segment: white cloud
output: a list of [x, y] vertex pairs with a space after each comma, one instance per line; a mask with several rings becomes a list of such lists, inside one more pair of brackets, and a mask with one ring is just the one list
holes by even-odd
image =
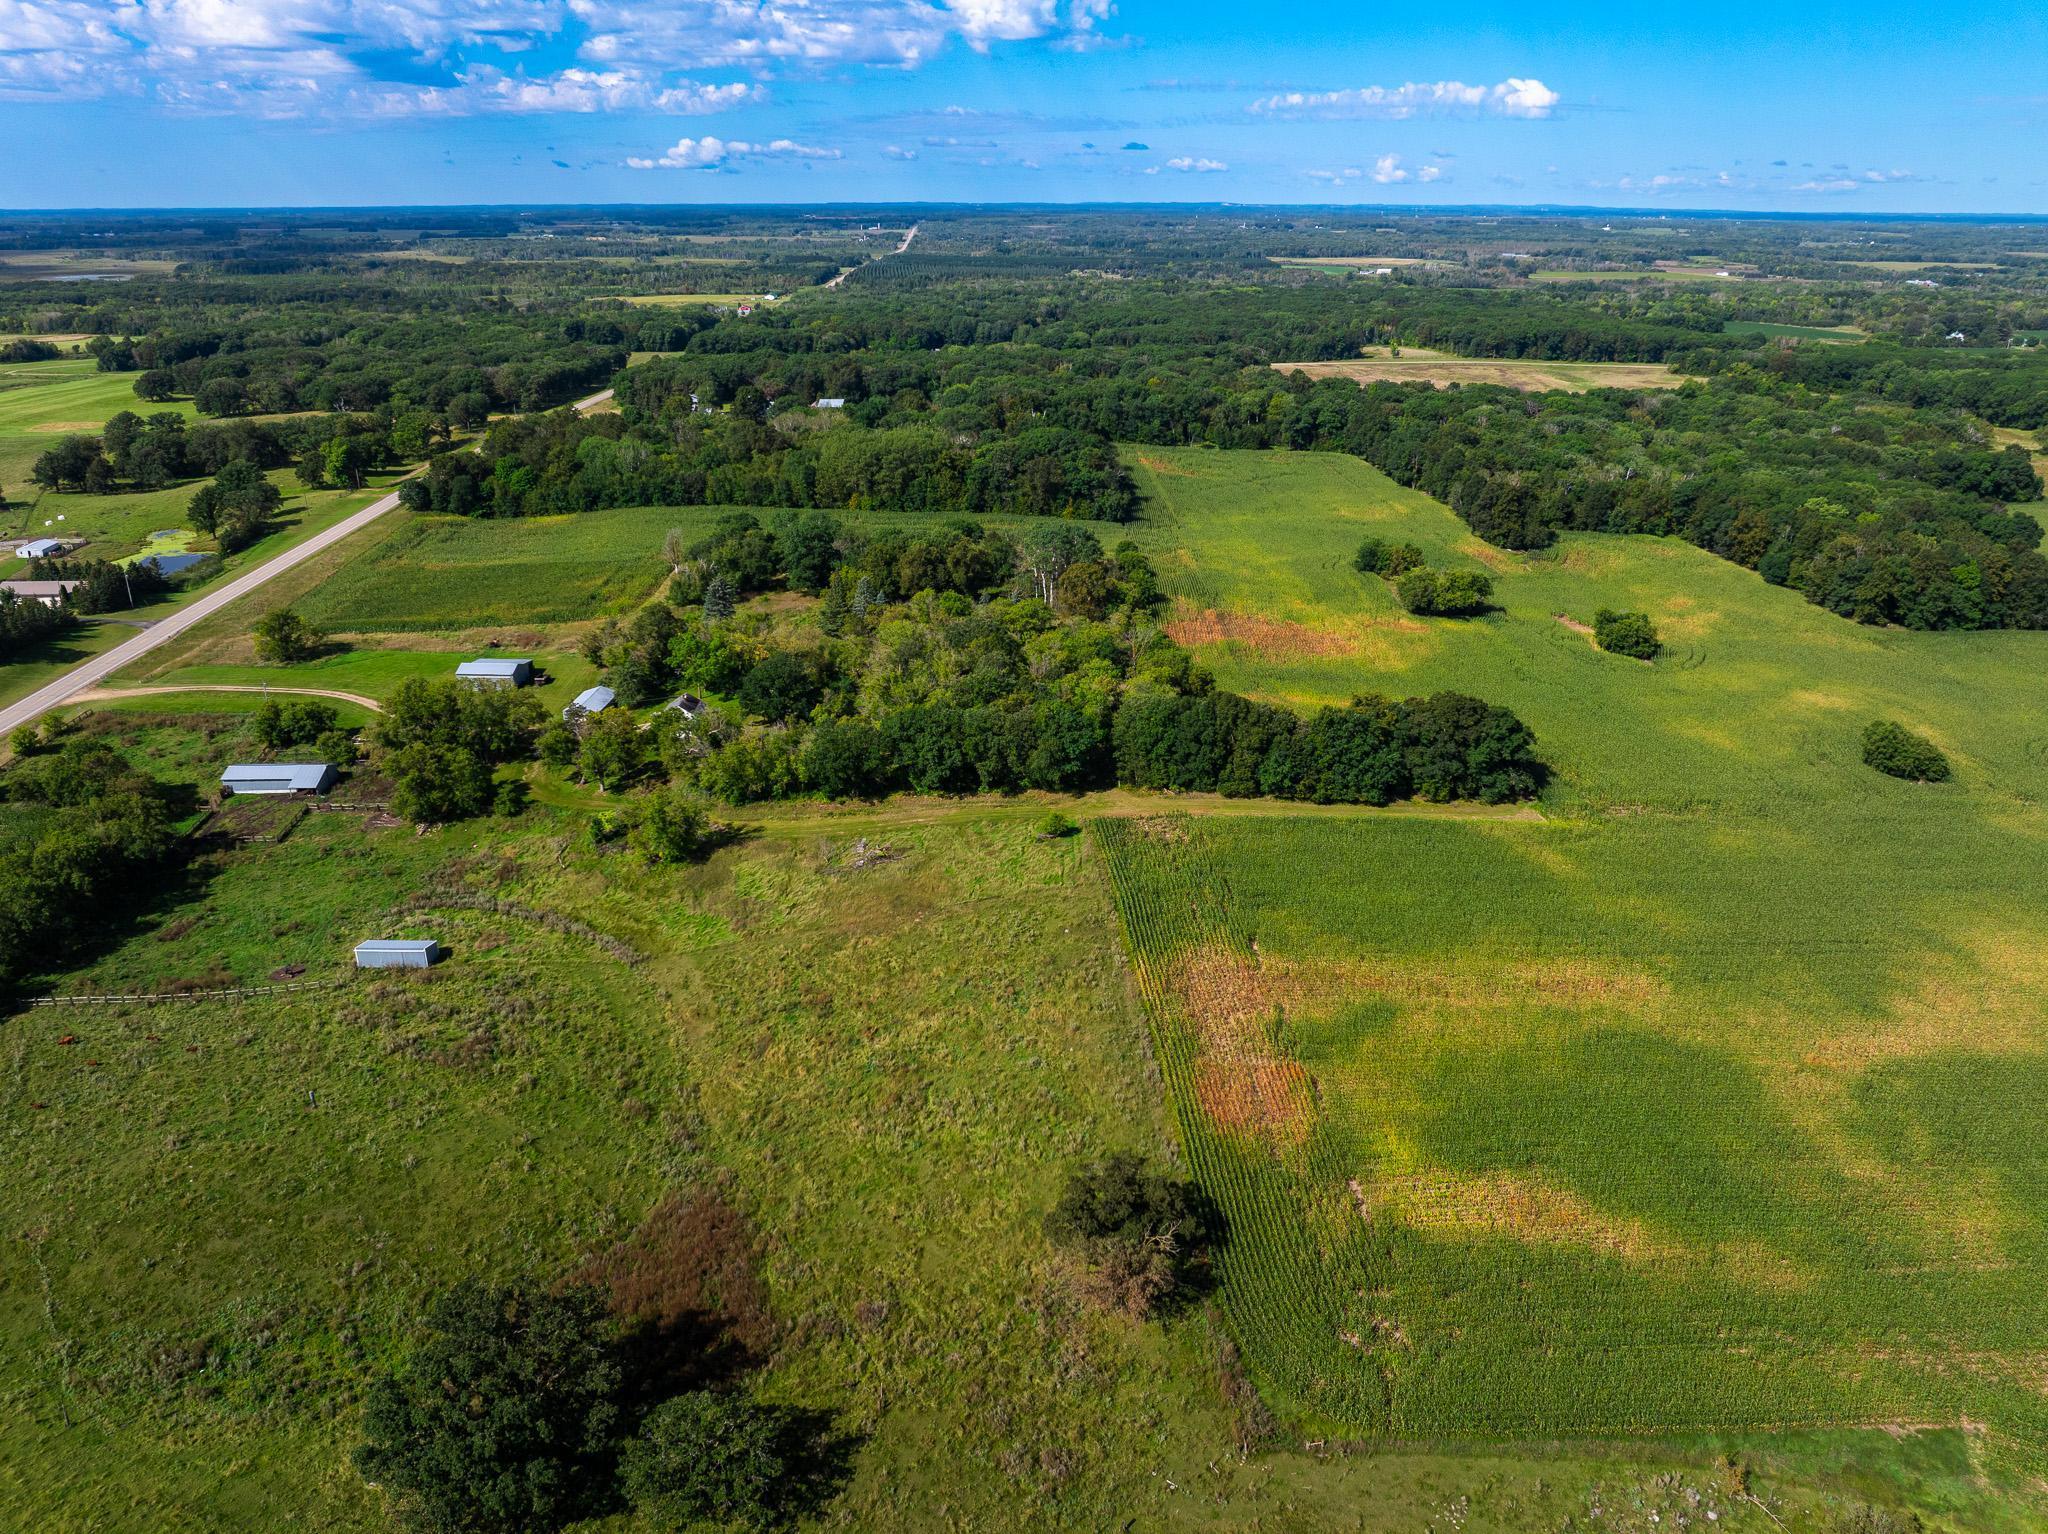
[[1363, 174], [1357, 167], [1346, 167], [1341, 169], [1308, 169], [1302, 173], [1310, 179], [1331, 184], [1339, 184], [1360, 179]]
[[[984, 51], [996, 43], [1038, 38], [1100, 40], [1096, 28], [1114, 12], [1110, 0], [727, 0], [0, 0], [0, 96], [83, 98], [127, 93], [186, 110], [353, 114], [643, 111], [686, 114], [720, 111], [754, 98], [745, 86], [700, 84], [677, 75], [712, 66], [745, 67], [759, 76], [858, 63], [914, 68], [955, 40]], [[575, 53], [574, 66], [530, 75], [509, 71], [509, 58], [546, 46]]]
[[1166, 163], [1168, 168], [1183, 173], [1215, 173], [1229, 170], [1226, 162], [1204, 157], [1180, 156], [1169, 159]]
[[1381, 184], [1392, 184], [1408, 181], [1410, 173], [1402, 167], [1398, 155], [1386, 154], [1378, 157], [1375, 161], [1371, 176], [1372, 180]]
[[717, 169], [736, 159], [783, 158], [787, 159], [836, 160], [842, 158], [842, 152], [835, 148], [819, 148], [784, 139], [763, 143], [721, 139], [710, 134], [696, 139], [685, 136], [658, 158], [630, 157], [626, 163], [633, 169]]
[[1338, 119], [1354, 118], [1399, 119], [1442, 114], [1482, 114], [1531, 119], [1547, 118], [1560, 102], [1559, 94], [1534, 78], [1512, 77], [1490, 86], [1470, 85], [1458, 81], [1410, 82], [1397, 87], [1374, 86], [1327, 92], [1285, 92], [1261, 98], [1251, 105], [1251, 112], [1275, 117]]
[[456, 87], [367, 87], [350, 93], [350, 104], [373, 115], [464, 115], [487, 112], [522, 113], [583, 113], [629, 110], [693, 116], [716, 114], [767, 98], [764, 87], [745, 83], [706, 85], [685, 81], [665, 85], [661, 78], [628, 69], [599, 71], [571, 68], [552, 76], [534, 77], [508, 73], [490, 66], [477, 66], [462, 76]]
[[1433, 182], [1439, 180], [1442, 174], [1442, 167], [1435, 165], [1428, 165], [1420, 168], [1417, 173], [1417, 181], [1424, 183]]
[[884, 154], [889, 158], [902, 161], [915, 161], [918, 157], [918, 150], [891, 144], [884, 147]]

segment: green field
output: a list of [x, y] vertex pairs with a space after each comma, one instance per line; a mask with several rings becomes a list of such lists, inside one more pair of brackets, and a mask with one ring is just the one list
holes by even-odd
[[1867, 333], [1852, 326], [1823, 327], [1755, 321], [1731, 321], [1724, 322], [1722, 329], [1726, 333], [1781, 339], [1806, 340], [1829, 343], [1857, 343], [1868, 339]]
[[[583, 846], [580, 813], [550, 809], [423, 836], [345, 815], [311, 816], [282, 843], [220, 853], [57, 986], [96, 994], [254, 981], [296, 964], [307, 981], [339, 976], [348, 943], [370, 934], [433, 933], [454, 951], [432, 975], [274, 998], [30, 1013], [9, 1022], [0, 1208], [16, 1260], [0, 1271], [0, 1504], [34, 1511], [39, 1531], [310, 1525], [335, 1532], [389, 1526], [346, 1462], [363, 1380], [404, 1345], [426, 1296], [469, 1273], [556, 1279], [633, 1231], [668, 1194], [742, 1217], [718, 1246], [676, 1249], [678, 1293], [716, 1273], [726, 1321], [768, 1357], [756, 1386], [771, 1399], [825, 1411], [856, 1453], [831, 1526], [903, 1529], [1421, 1527], [1451, 1506], [1480, 1527], [1551, 1529], [1618, 1502], [1605, 1528], [1656, 1534], [1706, 1510], [1746, 1534], [1853, 1493], [1939, 1492], [1968, 1475], [1968, 1458], [1943, 1435], [1917, 1435], [1882, 1466], [1818, 1437], [1752, 1445], [1763, 1507], [1730, 1498], [1712, 1464], [1721, 1442], [1552, 1444], [1536, 1450], [1301, 1451], [1298, 1431], [1241, 1458], [1217, 1326], [1201, 1314], [1142, 1328], [1084, 1308], [1037, 1226], [1066, 1166], [1116, 1145], [1171, 1155], [1165, 1114], [1113, 945], [1102, 865], [1089, 841], [1040, 842], [1022, 804], [778, 814], [700, 869], [654, 870]], [[233, 710], [169, 719], [123, 711], [112, 739], [167, 780], [201, 782], [219, 759], [249, 749], [244, 713]], [[860, 835], [895, 855], [863, 869], [848, 860]]]
[[658, 556], [668, 528], [703, 520], [693, 512], [642, 508], [505, 522], [401, 516], [388, 536], [311, 593], [304, 605], [306, 615], [336, 631], [426, 631], [581, 621], [628, 610], [649, 596], [667, 571]]
[[[1347, 457], [1148, 449], [1129, 454], [1147, 502], [1134, 536], [1173, 593], [1170, 626], [1228, 686], [1297, 705], [1456, 686], [1516, 709], [1557, 771], [1537, 819], [1480, 819], [1101, 795], [1087, 839], [1037, 841], [1038, 799], [770, 807], [702, 868], [653, 870], [580, 834], [605, 797], [534, 768], [534, 810], [423, 836], [322, 814], [278, 844], [222, 852], [53, 986], [84, 993], [335, 976], [358, 936], [433, 933], [455, 952], [432, 976], [243, 1002], [30, 1013], [10, 1024], [0, 1212], [24, 1260], [0, 1271], [0, 1504], [36, 1507], [41, 1529], [383, 1524], [345, 1459], [363, 1380], [401, 1347], [425, 1297], [468, 1272], [557, 1278], [639, 1225], [664, 1195], [715, 1196], [747, 1219], [773, 1340], [756, 1386], [771, 1399], [825, 1410], [858, 1447], [831, 1520], [849, 1528], [1443, 1529], [1812, 1530], [1849, 1496], [1911, 1502], [1943, 1529], [2027, 1528], [2048, 1446], [2039, 1381], [2048, 1173], [2031, 1120], [2048, 1082], [2048, 748], [2043, 634], [1911, 635], [1858, 628], [1678, 541], [1574, 536], [1539, 556], [1486, 548], [1446, 509]], [[321, 686], [380, 698], [408, 676], [442, 676], [490, 623], [570, 623], [629, 606], [657, 580], [660, 535], [718, 514], [687, 507], [512, 524], [391, 519], [196, 630], [123, 684]], [[1184, 1158], [1229, 1216], [1214, 1309], [1139, 1328], [1083, 1308], [1037, 1225], [1067, 1165], [1117, 1144]], [[101, 703], [98, 728], [163, 778], [199, 786], [249, 742], [247, 694]], [[1368, 532], [1495, 573], [1500, 611], [1477, 621], [1413, 620], [1349, 561]], [[250, 664], [247, 625], [283, 600], [338, 629], [347, 613], [406, 637], [287, 668]], [[1879, 779], [1856, 760], [1856, 732], [1880, 712], [1933, 734], [1958, 765], [1941, 789]], [[1604, 655], [1573, 627], [1603, 604], [1651, 611], [1671, 648], [1652, 666]], [[1228, 1336], [1282, 1422], [1268, 1449], [1241, 1458], [1218, 1359]], [[1733, 1498], [1712, 1465], [1727, 1450], [1756, 1463], [1761, 1505]], [[561, 638], [539, 650], [564, 697], [593, 673]], [[857, 836], [901, 856], [850, 867]]]
[[[2048, 1321], [2035, 1276], [2048, 1258], [2048, 1169], [2031, 1118], [2048, 1080], [2048, 708], [2036, 686], [2048, 635], [1915, 635], [1858, 628], [1676, 541], [1575, 536], [1539, 557], [1483, 549], [1448, 511], [1348, 459], [1145, 450], [1149, 541], [1184, 605], [1180, 624], [1228, 686], [1297, 703], [1458, 687], [1517, 710], [1559, 770], [1541, 824], [1180, 819], [1098, 825], [1188, 1151], [1250, 1240], [1230, 1253], [1225, 1295], [1233, 1324], [1275, 1394], [1322, 1421], [1406, 1437], [1969, 1422], [1984, 1462], [2030, 1476], [2048, 1460], [2037, 1341]], [[1492, 567], [1501, 612], [1468, 622], [1409, 620], [1347, 557], [1363, 533], [1416, 540], [1435, 560]], [[1857, 731], [1880, 714], [1926, 729], [1957, 761], [1958, 781], [1939, 790], [1894, 782], [1861, 766]], [[1650, 611], [1672, 647], [1652, 666], [1605, 656], [1564, 623], [1604, 604]]]

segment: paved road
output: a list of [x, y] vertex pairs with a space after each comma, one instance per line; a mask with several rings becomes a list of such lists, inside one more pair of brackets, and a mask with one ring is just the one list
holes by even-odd
[[[251, 570], [203, 594], [111, 650], [83, 662], [26, 698], [0, 709], [0, 737], [54, 709], [235, 601], [372, 523], [400, 504], [396, 489], [366, 507]], [[586, 411], [612, 400], [614, 390], [608, 387], [574, 403], [575, 410]]]

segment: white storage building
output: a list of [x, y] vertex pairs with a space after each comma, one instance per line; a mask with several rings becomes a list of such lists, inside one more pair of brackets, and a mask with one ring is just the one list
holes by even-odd
[[385, 939], [381, 940], [367, 940], [357, 945], [354, 951], [355, 966], [361, 969], [399, 968], [420, 969], [428, 968], [442, 956], [440, 945], [433, 939], [413, 940]]
[[223, 793], [242, 795], [263, 795], [318, 794], [327, 792], [335, 783], [337, 774], [333, 765], [326, 763], [265, 763], [229, 765], [221, 774], [220, 783]]
[[508, 658], [486, 657], [466, 661], [459, 664], [455, 672], [458, 679], [476, 686], [519, 687], [531, 685], [533, 680], [533, 661], [528, 658]]

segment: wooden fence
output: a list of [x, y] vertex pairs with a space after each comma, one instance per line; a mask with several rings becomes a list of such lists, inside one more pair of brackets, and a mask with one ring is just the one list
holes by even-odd
[[352, 976], [260, 986], [170, 992], [99, 995], [66, 994], [32, 997], [25, 1000], [25, 1006], [79, 1006], [196, 1001], [211, 999], [257, 997], [305, 991], [337, 988], [350, 983]]

